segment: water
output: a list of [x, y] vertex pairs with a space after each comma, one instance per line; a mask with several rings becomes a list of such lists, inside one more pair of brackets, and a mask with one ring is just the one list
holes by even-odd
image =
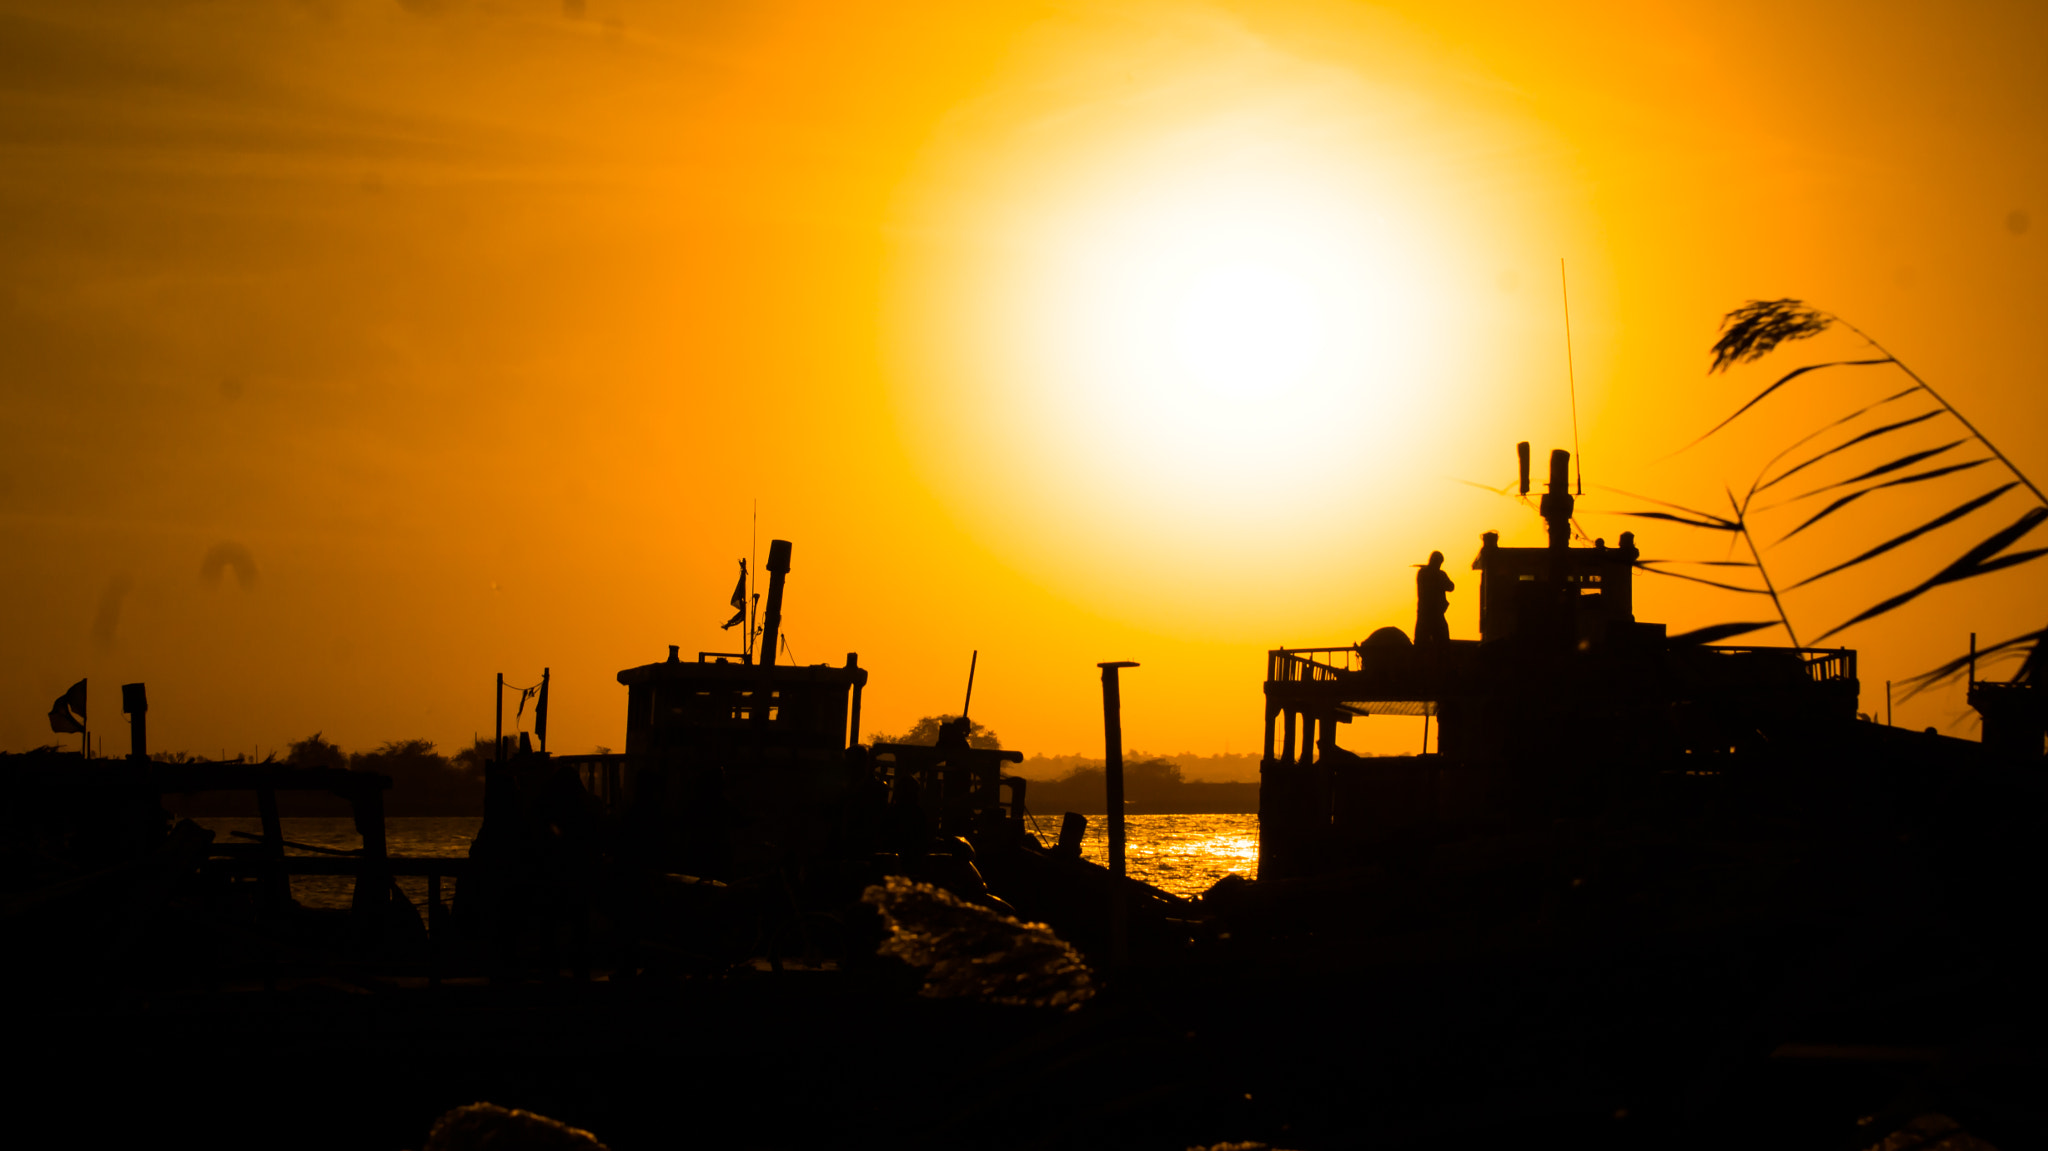
[[[1131, 875], [1177, 895], [1196, 897], [1226, 875], [1255, 876], [1260, 832], [1257, 815], [1127, 815], [1126, 864]], [[397, 856], [463, 858], [482, 819], [475, 817], [391, 817], [385, 822], [388, 851]], [[282, 831], [285, 840], [340, 850], [359, 848], [362, 844], [350, 818], [283, 818]], [[299, 876], [291, 879], [294, 897], [309, 907], [347, 908], [355, 879], [343, 876]], [[1082, 845], [1083, 856], [1107, 866], [1107, 822], [1104, 816], [1090, 816]], [[259, 819], [218, 817], [195, 820], [223, 841], [238, 839], [231, 832], [262, 833]], [[427, 881], [422, 877], [400, 877], [397, 882], [417, 907], [424, 904]], [[1057, 838], [1057, 822], [1038, 821], [1042, 839], [1049, 843]], [[312, 856], [321, 854], [287, 847], [287, 856]]]
[[[387, 851], [394, 856], [445, 858], [467, 858], [470, 842], [483, 820], [479, 817], [389, 817], [386, 821]], [[361, 848], [361, 840], [350, 817], [282, 818], [282, 837], [288, 841], [341, 850]], [[349, 908], [356, 879], [349, 876], [294, 876], [290, 880], [294, 897], [308, 908]], [[207, 817], [193, 820], [216, 834], [216, 842], [247, 841], [231, 835], [235, 830], [261, 836], [260, 818]], [[399, 886], [416, 907], [424, 907], [427, 885], [425, 877], [397, 877]], [[304, 857], [324, 854], [286, 847], [287, 857]], [[452, 895], [452, 886], [444, 882], [443, 900]]]
[[[1126, 862], [1128, 874], [1173, 894], [1196, 897], [1228, 874], [1255, 878], [1259, 847], [1259, 827], [1257, 814], [1207, 815], [1126, 815]], [[1108, 865], [1107, 816], [1090, 815], [1082, 844], [1083, 856], [1095, 862]], [[1041, 839], [1051, 842], [1057, 839], [1058, 823], [1040, 818]]]

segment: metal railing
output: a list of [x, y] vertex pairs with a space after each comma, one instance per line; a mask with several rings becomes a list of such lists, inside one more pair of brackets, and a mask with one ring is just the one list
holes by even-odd
[[1732, 658], [1748, 655], [1762, 655], [1770, 653], [1786, 653], [1798, 658], [1808, 678], [1815, 683], [1825, 683], [1857, 679], [1857, 653], [1852, 649], [1826, 649], [1771, 647], [1735, 647], [1714, 645], [1702, 649]]
[[1268, 652], [1268, 682], [1328, 682], [1338, 678], [1339, 673], [1357, 671], [1362, 668], [1361, 652], [1354, 646], [1299, 649], [1275, 649]]

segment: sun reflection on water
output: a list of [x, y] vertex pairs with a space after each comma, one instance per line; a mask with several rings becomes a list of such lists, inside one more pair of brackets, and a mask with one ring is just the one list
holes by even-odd
[[[1127, 815], [1126, 858], [1129, 875], [1174, 894], [1192, 898], [1200, 895], [1225, 876], [1233, 874], [1255, 879], [1259, 853], [1259, 827], [1257, 814], [1213, 815], [1151, 815]], [[1083, 856], [1106, 866], [1108, 861], [1107, 817], [1091, 814], [1082, 844]]]

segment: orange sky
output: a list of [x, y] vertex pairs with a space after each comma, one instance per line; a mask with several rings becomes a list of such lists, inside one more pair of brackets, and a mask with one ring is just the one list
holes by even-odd
[[[1570, 446], [1556, 260], [1569, 263], [1581, 429], [1591, 483], [1703, 504], [1867, 384], [1826, 382], [1704, 450], [1664, 458], [1794, 361], [1855, 347], [1832, 336], [1726, 378], [1703, 374], [1719, 315], [1751, 296], [1802, 296], [1882, 338], [2034, 472], [2048, 473], [2041, 243], [2048, 242], [2046, 24], [2033, 7], [1892, 5], [694, 4], [690, 3], [0, 3], [0, 586], [6, 590], [0, 748], [46, 743], [48, 702], [81, 675], [93, 682], [93, 725], [123, 751], [115, 687], [147, 680], [155, 746], [232, 753], [320, 731], [348, 746], [489, 731], [491, 678], [556, 674], [555, 749], [621, 743], [624, 666], [713, 647], [757, 498], [761, 537], [796, 541], [785, 628], [801, 663], [862, 654], [870, 732], [957, 707], [970, 650], [982, 652], [975, 715], [1027, 753], [1100, 749], [1096, 660], [1124, 658], [1127, 745], [1208, 753], [1256, 746], [1264, 648], [1344, 643], [1412, 618], [1412, 564], [1439, 547], [1452, 558], [1454, 636], [1474, 635], [1477, 533], [1536, 538], [1534, 514], [1458, 481], [1507, 482], [1515, 440]], [[2048, 610], [2033, 568], [1955, 586], [1859, 631], [1866, 704], [1966, 642], [2040, 627]], [[1947, 561], [1939, 541], [1889, 570], [1794, 597], [1794, 621], [1810, 636]], [[1682, 628], [1755, 615], [1755, 605], [1639, 580], [1638, 616]], [[1354, 723], [1341, 741], [1360, 750], [1411, 749], [1417, 720]], [[202, 579], [203, 557], [226, 541], [254, 556], [255, 582]], [[1719, 557], [1720, 542], [1644, 526], [1646, 552]], [[1881, 516], [1783, 561], [1790, 572], [1885, 530]], [[1949, 725], [1962, 705], [1953, 691], [1902, 708], [1900, 723]], [[1960, 529], [1964, 545], [2018, 513], [2017, 502]], [[1625, 505], [1588, 487], [1588, 510]]]

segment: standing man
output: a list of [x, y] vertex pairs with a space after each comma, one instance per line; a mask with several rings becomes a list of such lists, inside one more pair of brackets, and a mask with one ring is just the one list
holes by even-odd
[[1443, 569], [1444, 555], [1439, 551], [1432, 551], [1428, 564], [1419, 568], [1417, 576], [1417, 615], [1414, 641], [1417, 647], [1448, 645], [1449, 637], [1446, 618], [1449, 592], [1455, 590], [1454, 583]]

